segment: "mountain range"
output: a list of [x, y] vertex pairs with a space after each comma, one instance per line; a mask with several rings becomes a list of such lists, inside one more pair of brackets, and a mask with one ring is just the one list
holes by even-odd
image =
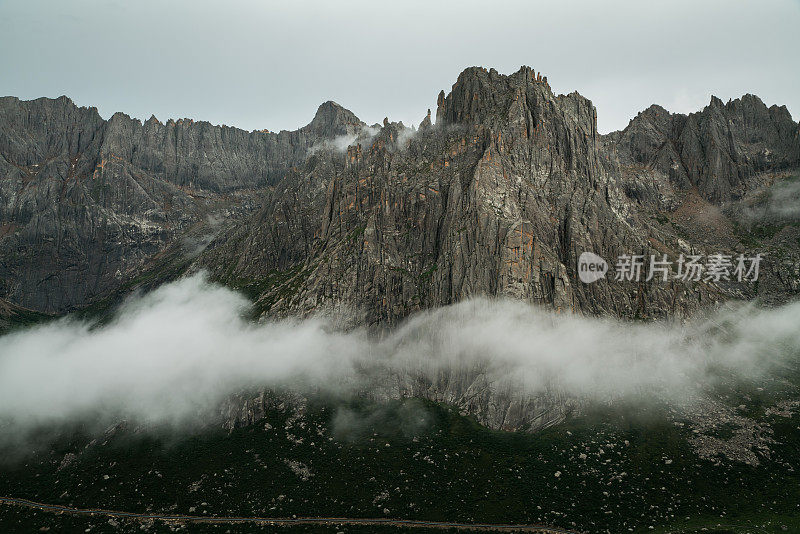
[[[474, 66], [463, 71], [449, 92], [440, 92], [434, 122], [430, 109], [417, 128], [388, 120], [369, 126], [335, 102], [322, 103], [310, 124], [292, 132], [247, 131], [188, 119], [142, 122], [119, 112], [105, 121], [94, 108], [77, 107], [67, 97], [21, 101], [13, 97], [0, 98], [0, 316], [6, 326], [75, 311], [109, 309], [133, 288], [151, 288], [185, 273], [205, 269], [213, 280], [248, 293], [262, 316], [305, 315], [347, 310], [348, 325], [391, 326], [418, 310], [446, 305], [477, 295], [512, 297], [566, 312], [634, 318], [686, 317], [702, 307], [732, 299], [758, 299], [777, 304], [793, 297], [800, 283], [800, 238], [795, 191], [800, 162], [800, 128], [784, 106], [768, 106], [752, 94], [724, 103], [714, 96], [703, 110], [684, 116], [654, 105], [635, 116], [624, 130], [600, 135], [594, 105], [580, 94], [555, 95], [545, 77], [526, 66], [509, 76]], [[764, 254], [759, 282], [658, 280], [579, 282], [578, 257], [588, 250], [612, 262], [621, 255]]]
[[[517, 526], [537, 532], [797, 532], [800, 495], [800, 379], [797, 295], [800, 291], [800, 128], [784, 106], [768, 106], [752, 94], [724, 103], [714, 96], [704, 109], [684, 116], [653, 104], [620, 131], [600, 135], [593, 103], [577, 93], [554, 95], [547, 78], [527, 66], [508, 76], [476, 66], [465, 70], [416, 127], [387, 120], [371, 126], [335, 102], [324, 102], [308, 125], [291, 132], [247, 131], [188, 119], [142, 122], [119, 112], [108, 119], [67, 99], [0, 97], [0, 335], [0, 409], [0, 498], [0, 523], [6, 531], [164, 532], [217, 531], [212, 518], [231, 532], [273, 531], [268, 518], [311, 518], [312, 524], [283, 526], [293, 532], [405, 532], [431, 521]], [[761, 258], [758, 275], [681, 277], [681, 258]], [[582, 279], [582, 259], [588, 251], [609, 269], [594, 282]], [[622, 258], [642, 258], [642, 276], [618, 276]], [[655, 276], [655, 258], [674, 260]]]

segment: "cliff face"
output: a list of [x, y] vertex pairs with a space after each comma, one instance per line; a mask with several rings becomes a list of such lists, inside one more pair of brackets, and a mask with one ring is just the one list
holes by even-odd
[[[158, 281], [158, 258], [177, 253], [195, 268], [209, 268], [215, 279], [247, 291], [265, 314], [310, 313], [332, 308], [353, 310], [352, 323], [393, 324], [415, 310], [452, 303], [473, 295], [504, 295], [550, 306], [557, 310], [634, 317], [679, 315], [724, 298], [750, 298], [765, 291], [785, 298], [797, 292], [797, 277], [785, 270], [797, 255], [796, 224], [783, 220], [778, 232], [744, 234], [726, 210], [800, 169], [798, 126], [783, 107], [767, 107], [752, 94], [724, 105], [716, 98], [702, 111], [685, 117], [653, 106], [636, 117], [625, 130], [605, 136], [597, 134], [595, 107], [580, 94], [553, 95], [546, 79], [525, 67], [509, 76], [477, 67], [464, 70], [448, 94], [440, 93], [435, 124], [426, 116], [417, 131], [389, 121], [369, 128], [350, 112], [331, 102], [323, 104], [310, 124], [294, 132], [250, 132], [186, 120], [142, 123], [119, 113], [105, 122], [94, 109], [78, 108], [66, 99], [21, 102], [13, 98], [0, 99], [0, 297], [23, 308], [56, 313], [83, 307], [112, 292], [135, 284], [143, 272]], [[764, 263], [764, 284], [598, 281], [588, 286], [577, 279], [577, 257], [584, 251], [597, 252], [612, 264], [620, 254], [734, 253], [766, 249], [778, 245], [782, 259]]]
[[209, 227], [209, 216], [229, 218], [252, 211], [259, 201], [255, 191], [279, 182], [287, 168], [303, 159], [316, 142], [361, 129], [361, 124], [353, 114], [333, 103], [323, 104], [311, 124], [295, 132], [250, 132], [186, 120], [159, 123], [154, 117], [143, 123], [119, 113], [105, 122], [94, 108], [79, 108], [65, 97], [24, 102], [8, 97], [0, 101], [0, 296], [28, 308], [57, 314], [85, 306], [138, 274], [145, 261], [190, 235], [193, 240], [215, 230]]
[[609, 146], [624, 165], [633, 166], [639, 165], [668, 177], [670, 183], [681, 189], [695, 188], [707, 199], [714, 202], [723, 202], [740, 198], [753, 188], [760, 173], [798, 168], [800, 164], [800, 138], [798, 128], [785, 106], [774, 105], [768, 108], [757, 96], [749, 94], [725, 104], [715, 96], [703, 111], [688, 115], [672, 114], [659, 106], [655, 105], [642, 112], [622, 131], [608, 135]]
[[[656, 221], [670, 215], [693, 189], [707, 182], [705, 203], [715, 202], [718, 191], [733, 191], [697, 169], [715, 169], [742, 190], [760, 185], [755, 172], [794, 166], [797, 125], [792, 130], [779, 108], [767, 112], [768, 122], [754, 122], [741, 103], [729, 105], [729, 113], [744, 118], [731, 142], [743, 166], [735, 167], [707, 148], [724, 125], [730, 131], [738, 127], [732, 118], [720, 126], [722, 110], [707, 110], [689, 119], [649, 110], [622, 132], [603, 138], [596, 131], [596, 114], [591, 102], [577, 94], [555, 96], [544, 79], [527, 67], [508, 77], [476, 67], [463, 72], [448, 95], [440, 94], [435, 127], [426, 118], [417, 133], [387, 122], [374, 139], [349, 146], [345, 154], [319, 153], [283, 183], [287, 187], [261, 214], [213, 242], [202, 262], [227, 283], [250, 283], [263, 311], [284, 314], [355, 307], [354, 323], [391, 324], [416, 310], [448, 304], [475, 294], [503, 295], [550, 306], [559, 311], [638, 317], [682, 315], [722, 298], [752, 298], [753, 285], [664, 282], [645, 283], [602, 281], [587, 286], [576, 279], [578, 255], [593, 250], [613, 263], [620, 254], [658, 254], [745, 252], [745, 246], [720, 234], [689, 239], [679, 228]], [[681, 150], [696, 166], [678, 176], [658, 155], [671, 134], [687, 137], [698, 128], [709, 132], [699, 149], [685, 141]], [[774, 153], [771, 162], [744, 154]]]

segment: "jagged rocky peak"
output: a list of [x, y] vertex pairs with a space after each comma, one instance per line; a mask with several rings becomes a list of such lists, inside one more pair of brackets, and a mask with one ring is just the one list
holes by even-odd
[[500, 74], [494, 69], [471, 67], [462, 72], [448, 96], [441, 92], [438, 99], [437, 124], [475, 125], [495, 131], [513, 124], [527, 131], [523, 137], [527, 138], [543, 128], [548, 130], [550, 136], [562, 138], [565, 129], [578, 129], [594, 140], [597, 133], [597, 114], [592, 102], [575, 91], [567, 95], [554, 95], [545, 76], [530, 67], [524, 66], [511, 75]]
[[741, 117], [749, 120], [754, 126], [758, 126], [757, 122], [768, 121], [773, 120], [769, 109], [766, 105], [758, 96], [751, 94], [746, 94], [739, 98], [731, 100], [726, 104], [719, 97], [711, 95], [709, 104], [700, 112], [690, 114], [693, 115], [702, 114], [709, 115], [713, 113], [719, 113], [727, 119], [737, 118]]
[[709, 104], [702, 110], [688, 115], [670, 112], [659, 106], [654, 105], [639, 113], [624, 130], [607, 135], [607, 139], [617, 144], [619, 157], [622, 163], [631, 162], [644, 164], [668, 177], [671, 182], [683, 188], [694, 187], [710, 202], [724, 202], [738, 198], [760, 184], [753, 178], [768, 170], [777, 171], [796, 167], [800, 161], [800, 130], [784, 106], [768, 107], [758, 96], [747, 94], [726, 103], [716, 96], [711, 96]]
[[669, 133], [669, 128], [663, 126], [675, 127], [681, 129], [685, 126], [704, 125], [726, 128], [729, 122], [736, 127], [736, 133], [746, 133], [745, 138], [754, 133], [757, 137], [771, 136], [768, 134], [777, 134], [776, 140], [780, 137], [793, 137], [798, 128], [786, 106], [767, 106], [757, 95], [746, 94], [741, 97], [724, 103], [719, 97], [712, 95], [708, 105], [700, 111], [689, 114], [672, 113], [660, 106], [655, 104], [640, 112], [630, 122], [624, 131], [640, 128], [642, 123], [648, 123], [658, 127], [665, 133]]
[[637, 122], [647, 121], [652, 124], [660, 127], [659, 130], [666, 131], [670, 127], [673, 118], [673, 114], [663, 107], [657, 104], [653, 104], [636, 115], [638, 116], [629, 122], [629, 126]]
[[516, 72], [510, 75], [499, 74], [495, 69], [488, 69], [481, 67], [471, 67], [464, 70], [459, 76], [450, 93], [446, 97], [444, 91], [440, 92], [437, 102], [437, 122], [454, 123], [479, 123], [504, 118], [510, 106], [520, 94], [524, 95], [537, 93], [544, 98], [552, 99], [553, 95], [546, 78], [529, 67], [523, 66]]
[[66, 95], [55, 99], [42, 97], [34, 100], [22, 101], [15, 97], [0, 97], [0, 155], [10, 163], [21, 166], [43, 165], [47, 159], [59, 155], [72, 155], [86, 151], [95, 138], [104, 123], [96, 108], [78, 107]]
[[431, 115], [431, 110], [429, 109], [428, 108], [426, 117], [421, 121], [419, 128], [420, 131], [424, 131], [428, 129], [432, 126]]
[[366, 125], [351, 111], [332, 101], [327, 101], [320, 105], [313, 119], [306, 128], [312, 131], [315, 135], [326, 138], [341, 135], [356, 133]]

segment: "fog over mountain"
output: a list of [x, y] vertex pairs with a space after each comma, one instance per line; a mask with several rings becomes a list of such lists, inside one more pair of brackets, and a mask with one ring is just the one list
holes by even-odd
[[800, 532], [800, 70], [800, 4], [796, 0], [556, 1], [343, 1], [199, 0], [0, 0], [0, 479], [0, 532], [245, 532], [266, 531], [386, 534], [430, 529], [572, 533]]
[[68, 421], [106, 425], [124, 419], [139, 423], [185, 426], [209, 418], [225, 398], [252, 388], [293, 389], [303, 394], [322, 391], [346, 396], [382, 384], [382, 393], [392, 395], [391, 381], [426, 382], [449, 392], [449, 381], [469, 380], [465, 387], [486, 387], [495, 394], [506, 393], [519, 397], [543, 395], [556, 389], [571, 397], [592, 401], [606, 401], [632, 395], [677, 401], [701, 393], [717, 379], [710, 369], [723, 369], [740, 378], [765, 378], [800, 352], [800, 302], [768, 311], [748, 305], [727, 307], [691, 324], [632, 324], [610, 319], [588, 319], [557, 314], [515, 301], [478, 299], [415, 315], [397, 328], [378, 337], [361, 330], [340, 332], [323, 317], [253, 323], [244, 318], [250, 304], [242, 295], [212, 283], [202, 272], [127, 301], [108, 324], [99, 325], [67, 318], [0, 337], [0, 417], [3, 439], [16, 439], [39, 426], [51, 426]]

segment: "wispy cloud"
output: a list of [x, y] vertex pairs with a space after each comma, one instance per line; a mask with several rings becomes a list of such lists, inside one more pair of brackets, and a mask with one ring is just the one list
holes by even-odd
[[315, 143], [309, 150], [310, 155], [322, 151], [345, 152], [349, 146], [359, 143], [365, 146], [370, 145], [374, 137], [379, 133], [380, 129], [376, 127], [365, 126], [357, 133], [340, 135], [332, 139], [328, 139]]
[[302, 391], [327, 389], [341, 393], [366, 387], [379, 388], [383, 396], [438, 392], [443, 401], [476, 387], [534, 396], [554, 390], [589, 400], [603, 400], [633, 394], [680, 396], [702, 389], [710, 377], [708, 368], [721, 366], [738, 376], [759, 377], [777, 363], [800, 354], [800, 302], [770, 311], [752, 306], [734, 307], [687, 326], [630, 323], [556, 315], [519, 302], [479, 299], [419, 314], [388, 335], [375, 339], [364, 331], [338, 332], [322, 319], [288, 320], [254, 324], [244, 318], [250, 303], [240, 294], [211, 283], [199, 273], [127, 302], [109, 325], [93, 327], [85, 322], [63, 320], [0, 337], [0, 437], [20, 436], [31, 430], [67, 421], [88, 420], [106, 424], [123, 419], [156, 424], [180, 424], [206, 417], [228, 396], [250, 388], [292, 387]]
[[779, 181], [769, 188], [760, 193], [756, 200], [733, 207], [737, 218], [746, 223], [766, 222], [771, 223], [788, 222], [800, 220], [800, 175]]

